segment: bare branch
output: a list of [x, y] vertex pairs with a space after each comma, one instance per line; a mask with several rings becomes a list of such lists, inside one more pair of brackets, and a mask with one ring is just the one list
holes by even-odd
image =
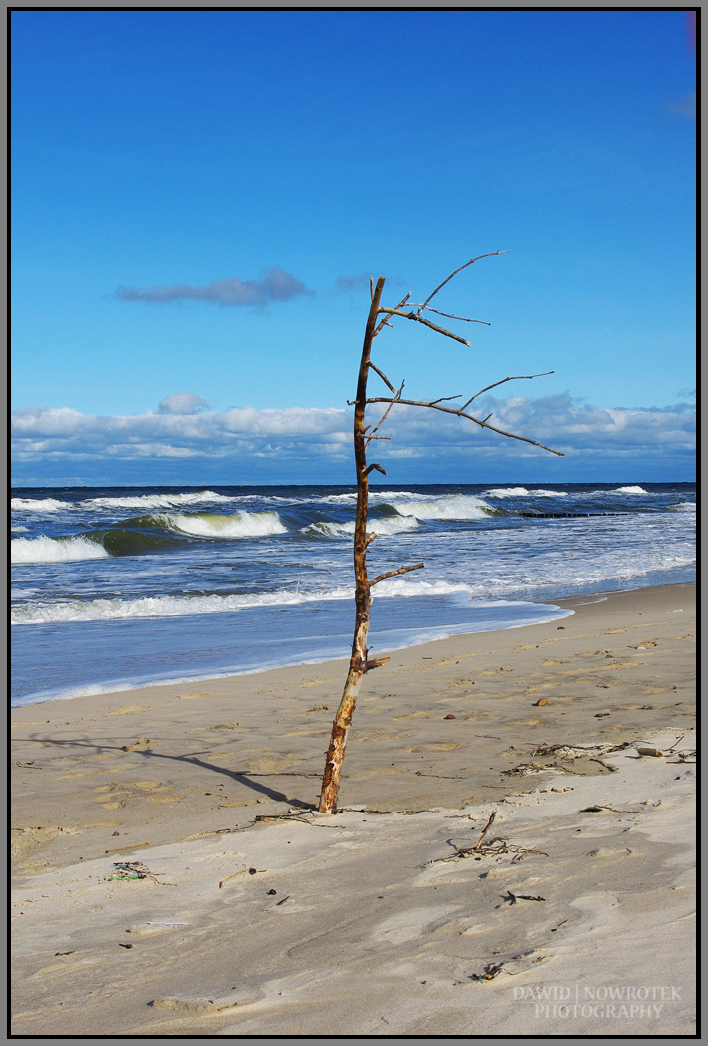
[[386, 410], [384, 414], [372, 431], [365, 444], [365, 451], [368, 447], [371, 439], [385, 438], [390, 440], [390, 437], [378, 437], [375, 434], [385, 421], [392, 408], [393, 404], [399, 400], [402, 391], [405, 385], [405, 381], [402, 381], [400, 388], [395, 393], [394, 399]]
[[[447, 336], [469, 347], [471, 343], [465, 339], [437, 325], [413, 312], [407, 313], [403, 312], [398, 308], [392, 309], [379, 308], [379, 311], [391, 315], [398, 315], [408, 319], [417, 321], [429, 327], [434, 330]], [[382, 322], [377, 329], [378, 330], [384, 325], [385, 321]]]
[[369, 361], [369, 365], [382, 379], [392, 392], [396, 391], [393, 385], [386, 376], [373, 362]]
[[426, 305], [422, 305], [419, 303], [412, 303], [408, 303], [413, 307], [418, 307], [422, 310], [424, 308], [439, 315], [449, 318], [466, 322], [474, 322], [488, 325], [492, 325], [488, 321], [484, 321], [457, 316], [451, 314], [447, 314]]
[[564, 454], [533, 440], [490, 426], [486, 422], [466, 413], [462, 409], [454, 410], [427, 401], [393, 400], [389, 398], [378, 397], [365, 400], [366, 404], [382, 402], [383, 403], [391, 403], [398, 402], [402, 404], [430, 408], [458, 416], [465, 417], [481, 427], [510, 438], [516, 439], [544, 449], [558, 456], [565, 456]]
[[449, 397], [442, 397], [436, 400], [432, 402], [431, 406], [441, 402], [453, 400], [459, 398], [461, 398], [461, 394]]
[[365, 476], [368, 476], [371, 471], [375, 470], [383, 474], [383, 475], [387, 475], [384, 469], [379, 464], [375, 463], [367, 467], [364, 473]]
[[547, 376], [554, 373], [554, 371], [540, 373], [539, 374], [524, 376], [518, 376], [508, 377], [497, 382], [481, 390], [470, 399], [461, 409], [464, 410], [477, 398], [484, 393], [499, 385], [512, 380], [528, 380], [542, 376]]
[[365, 547], [368, 548], [368, 545], [375, 540], [378, 536], [376, 533], [370, 533], [366, 538], [365, 543]]
[[369, 587], [370, 587], [383, 580], [399, 575], [424, 568], [424, 562], [416, 565], [402, 568], [380, 575], [369, 582]]
[[[386, 316], [383, 321], [378, 325], [374, 331], [373, 337], [376, 337], [380, 331], [388, 322]], [[396, 309], [400, 309], [404, 305], [406, 304], [411, 295], [409, 291], [406, 295], [399, 303], [396, 307]], [[379, 307], [379, 312], [384, 311], [388, 312], [392, 310], [383, 310]]]
[[461, 266], [447, 277], [429, 296], [420, 308], [420, 311], [427, 306], [432, 297], [458, 273], [470, 265], [484, 257], [493, 256], [504, 253], [509, 253], [509, 251], [502, 251], [498, 250], [474, 258]]
[[487, 424], [486, 423], [493, 414], [493, 412], [489, 412], [491, 413], [484, 419], [483, 420], [483, 424]]
[[370, 289], [371, 299], [373, 303], [374, 293], [374, 288], [373, 277], [370, 277]]

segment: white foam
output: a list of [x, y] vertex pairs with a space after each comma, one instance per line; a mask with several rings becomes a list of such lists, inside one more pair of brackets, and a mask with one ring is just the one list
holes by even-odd
[[108, 558], [108, 554], [102, 546], [81, 536], [65, 538], [54, 538], [40, 536], [36, 538], [19, 538], [11, 540], [11, 564], [54, 563]]
[[19, 533], [28, 532], [30, 529], [24, 526], [18, 525], [16, 526], [11, 526], [11, 532], [15, 533]]
[[[396, 516], [373, 519], [368, 519], [367, 533], [375, 533], [381, 536], [388, 536], [418, 528], [417, 520], [412, 516]], [[355, 528], [354, 521], [339, 523], [332, 521], [321, 521], [302, 528], [300, 532], [304, 534], [319, 534], [336, 537], [353, 535]]]
[[[13, 609], [10, 623], [18, 625], [185, 616], [241, 611], [264, 606], [293, 606], [305, 603], [333, 600], [352, 600], [354, 593], [353, 585], [344, 585], [325, 590], [302, 591], [298, 589], [285, 589], [261, 593], [201, 594], [174, 596], [168, 595], [130, 599], [111, 599], [77, 600], [59, 603], [32, 603]], [[473, 586], [462, 583], [453, 584], [443, 581], [408, 581], [399, 577], [380, 582], [372, 592], [378, 597], [409, 597], [473, 592]]]
[[144, 509], [165, 509], [205, 503], [231, 503], [239, 498], [219, 494], [210, 490], [193, 493], [173, 494], [150, 494], [134, 496], [100, 497], [88, 499], [81, 502], [81, 506], [87, 508]]
[[41, 499], [29, 499], [17, 497], [11, 499], [11, 510], [16, 511], [55, 512], [65, 509], [70, 509], [74, 507], [73, 503], [66, 502], [51, 498]]
[[226, 515], [204, 513], [192, 515], [170, 514], [157, 518], [167, 522], [170, 528], [194, 536], [225, 539], [255, 537], [287, 533], [287, 529], [281, 522], [277, 512], [271, 511], [252, 513], [241, 511], [234, 514]]
[[452, 495], [436, 498], [430, 501], [415, 501], [403, 503], [392, 503], [397, 512], [404, 516], [413, 516], [419, 520], [431, 519], [450, 520], [481, 519], [493, 514], [495, 510], [479, 497], [464, 495]]
[[472, 586], [464, 583], [451, 583], [439, 580], [432, 582], [418, 580], [412, 581], [399, 577], [388, 579], [377, 584], [373, 591], [374, 596], [379, 597], [383, 596], [390, 597], [408, 597], [432, 595], [446, 595], [463, 592], [472, 594]]
[[176, 596], [168, 595], [130, 599], [113, 599], [77, 600], [60, 603], [32, 604], [12, 610], [11, 624], [33, 624], [106, 620], [116, 620], [210, 614], [238, 611], [260, 606], [292, 605], [330, 599], [352, 599], [354, 588], [347, 586], [324, 591], [303, 592], [294, 589], [252, 594], [235, 593], [222, 595], [215, 594], [205, 595], [201, 594]]
[[510, 488], [492, 488], [484, 492], [485, 496], [501, 498], [526, 496], [543, 497], [568, 497], [568, 493], [564, 491], [557, 491], [540, 488], [530, 490], [523, 487], [514, 487]]
[[625, 486], [615, 489], [615, 492], [634, 494], [644, 494], [649, 493], [639, 486], [635, 485], [633, 486]]

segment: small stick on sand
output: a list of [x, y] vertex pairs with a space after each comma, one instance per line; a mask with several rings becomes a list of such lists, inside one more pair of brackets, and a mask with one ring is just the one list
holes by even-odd
[[105, 851], [106, 854], [110, 854], [123, 851], [136, 849], [146, 847], [149, 845], [146, 841], [145, 843], [126, 845], [120, 847]]
[[493, 811], [475, 847], [476, 850], [479, 850], [481, 846], [483, 841], [495, 819], [496, 815], [496, 811]]
[[241, 874], [247, 871], [245, 868], [227, 877], [218, 883], [220, 889], [223, 888], [225, 882], [226, 882], [240, 874]]

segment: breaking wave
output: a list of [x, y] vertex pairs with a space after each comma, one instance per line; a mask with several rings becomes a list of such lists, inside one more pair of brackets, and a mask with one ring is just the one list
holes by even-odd
[[468, 495], [451, 495], [444, 497], [439, 497], [429, 501], [392, 502], [391, 507], [395, 512], [404, 517], [414, 517], [419, 520], [455, 520], [482, 519], [495, 514], [496, 510], [481, 498]]
[[178, 514], [166, 515], [160, 518], [169, 528], [191, 536], [224, 539], [243, 538], [273, 535], [287, 533], [287, 528], [283, 525], [277, 512], [271, 511], [252, 513], [240, 511], [230, 515], [203, 513], [190, 515]]
[[16, 511], [55, 512], [65, 509], [74, 507], [72, 503], [66, 502], [51, 498], [39, 499], [34, 499], [15, 497], [11, 499], [11, 510]]
[[[392, 516], [384, 518], [368, 519], [367, 533], [375, 533], [382, 536], [388, 536], [416, 529], [418, 525], [417, 520], [411, 515], [404, 516]], [[339, 523], [332, 521], [319, 521], [311, 524], [301, 529], [301, 533], [308, 535], [322, 535], [332, 537], [352, 536], [356, 527], [354, 521]]]
[[88, 499], [81, 502], [81, 507], [86, 508], [143, 509], [166, 509], [206, 503], [230, 503], [239, 499], [235, 497], [219, 494], [210, 490], [200, 492], [175, 494], [159, 494], [155, 493], [135, 496], [121, 496], [115, 497], [105, 496]]
[[11, 540], [11, 563], [18, 564], [55, 563], [108, 558], [109, 553], [99, 544], [81, 536], [53, 538], [41, 536], [36, 538], [19, 538]]

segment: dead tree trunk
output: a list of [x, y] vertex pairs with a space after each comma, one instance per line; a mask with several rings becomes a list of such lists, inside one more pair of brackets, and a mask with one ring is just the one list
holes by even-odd
[[[376, 535], [367, 536], [369, 475], [372, 470], [384, 471], [378, 463], [367, 467], [365, 415], [368, 375], [370, 364], [370, 356], [379, 310], [380, 300], [385, 280], [381, 276], [376, 285], [366, 328], [359, 373], [354, 421], [354, 445], [357, 482], [357, 504], [354, 539], [355, 601], [356, 615], [351, 659], [343, 694], [334, 722], [325, 767], [319, 808], [320, 812], [332, 812], [335, 808], [339, 790], [341, 771], [349, 729], [362, 677], [369, 670], [387, 662], [390, 658], [367, 660], [368, 653], [367, 642], [370, 620], [371, 599], [366, 560], [366, 550]], [[406, 570], [419, 569], [412, 566]]]
[[[362, 678], [365, 673], [388, 662], [390, 657], [369, 660], [367, 644], [372, 600], [370, 587], [388, 578], [423, 568], [423, 563], [399, 568], [368, 581], [366, 557], [369, 544], [375, 539], [376, 534], [367, 535], [369, 475], [374, 469], [387, 475], [379, 463], [367, 465], [366, 450], [372, 440], [390, 438], [376, 435], [395, 403], [432, 408], [467, 418], [482, 427], [506, 436], [533, 444], [560, 456], [560, 453], [532, 440], [506, 432], [488, 424], [489, 416], [481, 420], [465, 412], [471, 403], [484, 392], [514, 378], [507, 377], [475, 394], [459, 410], [439, 405], [461, 396], [442, 397], [434, 401], [401, 400], [403, 382], [398, 390], [370, 359], [373, 341], [393, 315], [413, 320], [468, 346], [470, 342], [420, 316], [424, 309], [450, 318], [474, 322], [483, 322], [441, 313], [429, 306], [429, 301], [455, 274], [480, 259], [475, 257], [447, 277], [422, 304], [409, 304], [410, 311], [403, 311], [410, 297], [409, 293], [394, 309], [383, 308], [380, 304], [385, 278], [380, 276], [375, 287], [371, 286], [371, 306], [367, 322], [360, 365], [354, 415], [354, 444], [357, 485], [357, 504], [354, 539], [355, 600], [356, 616], [351, 658], [343, 695], [335, 717], [323, 775], [319, 812], [330, 813], [336, 810], [342, 766], [350, 726]], [[386, 397], [367, 398], [367, 385], [370, 367], [378, 374], [394, 395]], [[367, 436], [370, 427], [365, 424], [366, 406], [371, 403], [387, 403], [388, 407], [380, 420]], [[543, 375], [526, 375], [517, 378], [532, 378]], [[382, 313], [383, 318], [377, 327], [377, 319]]]

